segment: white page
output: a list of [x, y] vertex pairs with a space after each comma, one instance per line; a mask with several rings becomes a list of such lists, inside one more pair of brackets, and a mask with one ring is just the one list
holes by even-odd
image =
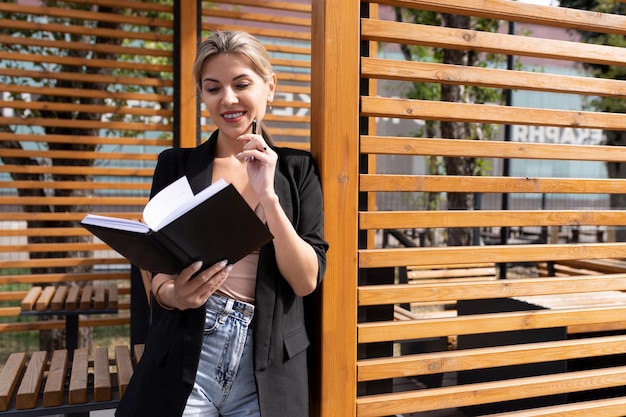
[[81, 223], [94, 225], [99, 226], [104, 226], [120, 230], [125, 230], [135, 232], [146, 233], [149, 229], [145, 224], [132, 220], [97, 215], [91, 214], [87, 214], [85, 218], [81, 222]]
[[154, 196], [146, 205], [143, 211], [143, 221], [153, 230], [157, 230], [156, 228], [163, 220], [166, 217], [176, 210], [188, 200], [193, 198], [193, 193], [186, 177], [183, 176], [166, 187]]
[[143, 215], [144, 221], [152, 230], [157, 231], [210, 197], [228, 185], [222, 178], [194, 196], [193, 192], [186, 177], [182, 177], [162, 190], [149, 201], [144, 210]]

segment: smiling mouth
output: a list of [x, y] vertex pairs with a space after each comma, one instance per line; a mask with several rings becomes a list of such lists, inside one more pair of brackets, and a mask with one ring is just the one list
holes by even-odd
[[241, 117], [246, 113], [243, 112], [238, 112], [234, 113], [223, 114], [224, 119], [230, 119], [228, 120], [235, 119]]

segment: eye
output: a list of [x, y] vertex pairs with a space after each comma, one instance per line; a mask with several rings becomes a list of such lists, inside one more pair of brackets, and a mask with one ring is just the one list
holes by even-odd
[[206, 86], [205, 90], [207, 93], [212, 94], [217, 93], [220, 89], [219, 87], [211, 86], [207, 87]]
[[247, 88], [251, 86], [251, 83], [249, 82], [240, 82], [242, 83], [238, 83], [236, 87], [242, 90]]

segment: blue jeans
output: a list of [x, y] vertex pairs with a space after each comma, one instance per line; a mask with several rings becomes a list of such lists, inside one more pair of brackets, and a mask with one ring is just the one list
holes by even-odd
[[195, 384], [186, 404], [182, 417], [260, 416], [253, 364], [253, 350], [251, 321], [254, 313], [254, 305], [219, 296], [213, 294], [206, 303], [205, 334]]

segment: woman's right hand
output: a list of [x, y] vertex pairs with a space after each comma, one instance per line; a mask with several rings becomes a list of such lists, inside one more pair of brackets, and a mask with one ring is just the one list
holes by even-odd
[[227, 277], [232, 268], [226, 261], [219, 262], [199, 273], [202, 266], [202, 261], [197, 261], [181, 271], [178, 275], [157, 274], [153, 279], [153, 283], [152, 287], [156, 289], [155, 297], [160, 304], [165, 308], [176, 308], [181, 310], [197, 308], [203, 306], [211, 295], [220, 287]]

